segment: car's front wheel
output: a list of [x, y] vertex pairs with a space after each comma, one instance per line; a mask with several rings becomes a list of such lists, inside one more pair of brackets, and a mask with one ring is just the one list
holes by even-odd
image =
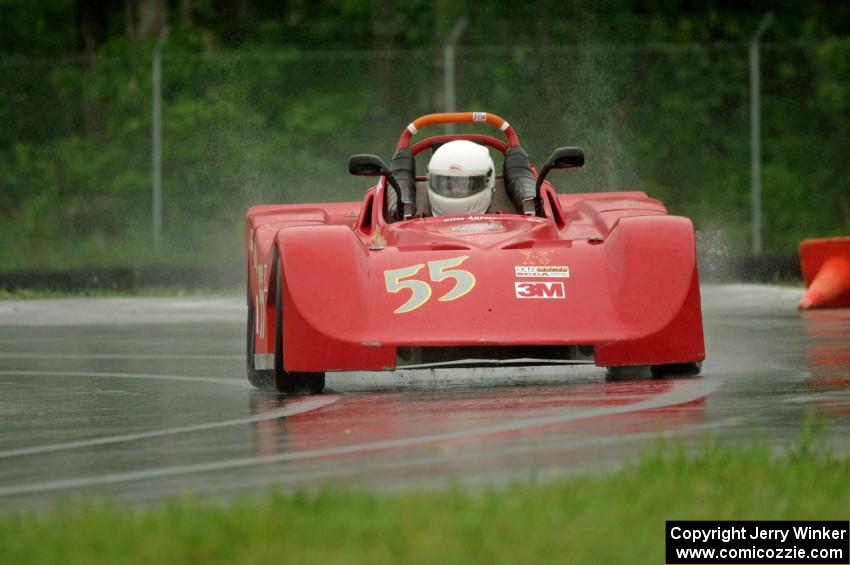
[[275, 389], [275, 373], [274, 369], [265, 369], [259, 370], [255, 368], [255, 345], [254, 341], [255, 335], [255, 314], [253, 304], [249, 303], [248, 307], [247, 324], [247, 342], [246, 346], [247, 358], [247, 373], [250, 384], [256, 388], [263, 390]]
[[627, 366], [611, 366], [607, 367], [607, 380], [635, 380], [653, 377], [658, 378], [670, 378], [698, 376], [701, 370], [702, 364], [698, 362], [692, 363], [682, 363], [664, 364], [648, 366], [647, 365]]
[[624, 381], [645, 379], [651, 377], [648, 365], [636, 365], [634, 366], [608, 366], [607, 369], [606, 379], [612, 381]]
[[321, 372], [289, 372], [284, 370], [283, 355], [283, 295], [282, 272], [279, 257], [275, 261], [275, 314], [274, 337], [275, 341], [274, 368], [270, 369], [256, 369], [255, 360], [255, 330], [254, 326], [256, 313], [252, 301], [248, 300], [247, 333], [246, 351], [247, 355], [247, 371], [249, 382], [256, 388], [263, 390], [274, 390], [294, 394], [307, 394], [320, 393], [325, 387], [325, 374]]
[[295, 394], [313, 394], [322, 392], [325, 385], [325, 372], [289, 372], [284, 370], [283, 341], [283, 274], [279, 256], [275, 262], [276, 287], [275, 300], [275, 344], [274, 367], [275, 387], [278, 391]]

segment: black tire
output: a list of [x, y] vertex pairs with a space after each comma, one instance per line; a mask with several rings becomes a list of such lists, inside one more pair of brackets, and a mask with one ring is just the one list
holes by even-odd
[[247, 342], [246, 346], [247, 358], [247, 371], [248, 379], [251, 385], [258, 389], [265, 390], [273, 390], [276, 388], [275, 381], [275, 372], [273, 369], [265, 370], [259, 370], [255, 369], [254, 356], [255, 352], [254, 347], [254, 327], [255, 315], [253, 303], [249, 300], [247, 322]]
[[293, 394], [316, 394], [323, 391], [325, 384], [325, 372], [288, 372], [284, 370], [283, 347], [283, 289], [281, 263], [279, 257], [275, 261], [275, 332], [274, 383], [275, 387], [278, 391]]
[[635, 366], [611, 366], [607, 367], [606, 380], [617, 381], [648, 379], [651, 376], [648, 365], [637, 365]]
[[657, 365], [651, 366], [651, 372], [654, 377], [664, 377], [668, 378], [681, 377], [691, 377], [699, 375], [703, 364], [699, 362], [693, 362], [691, 363], [680, 363]]

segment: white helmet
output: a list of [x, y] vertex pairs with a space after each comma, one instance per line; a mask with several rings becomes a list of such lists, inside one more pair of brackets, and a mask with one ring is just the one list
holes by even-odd
[[429, 203], [434, 216], [464, 214], [480, 214], [486, 212], [489, 207], [495, 187], [495, 173], [493, 161], [487, 148], [467, 140], [455, 140], [444, 144], [435, 151], [428, 165], [427, 175]]

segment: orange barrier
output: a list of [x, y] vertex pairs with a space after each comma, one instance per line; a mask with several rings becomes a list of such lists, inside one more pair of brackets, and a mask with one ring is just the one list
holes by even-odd
[[850, 237], [807, 239], [800, 244], [801, 268], [807, 290], [797, 306], [801, 309], [850, 307]]

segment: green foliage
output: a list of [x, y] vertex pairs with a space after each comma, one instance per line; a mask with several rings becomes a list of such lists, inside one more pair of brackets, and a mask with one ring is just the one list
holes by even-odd
[[76, 41], [76, 30], [73, 24], [76, 5], [75, 0], [0, 0], [0, 52], [19, 54], [64, 54], [74, 49]]
[[[172, 32], [163, 57], [163, 148], [165, 244], [160, 250], [150, 248], [151, 134], [151, 41], [132, 41], [121, 31], [123, 7], [107, 6], [105, 35], [95, 59], [11, 57], [0, 60], [0, 235], [0, 270], [159, 261], [239, 261], [244, 210], [253, 203], [359, 200], [366, 183], [345, 174], [348, 154], [375, 151], [388, 159], [398, 133], [413, 117], [442, 108], [442, 41], [460, 14], [470, 17], [457, 58], [458, 107], [499, 112], [516, 127], [534, 162], [539, 163], [558, 145], [582, 145], [589, 159], [584, 170], [551, 177], [565, 191], [641, 188], [664, 201], [672, 212], [693, 217], [699, 229], [719, 233], [733, 254], [747, 253], [749, 233], [749, 98], [747, 40], [765, 11], [763, 6], [722, 9], [709, 2], [683, 8], [676, 3], [564, 2], [411, 2], [400, 4], [354, 1], [321, 4], [194, 1], [191, 19], [171, 10]], [[768, 251], [790, 252], [803, 237], [850, 232], [850, 168], [845, 141], [850, 133], [850, 52], [848, 4], [775, 2], [776, 20], [762, 51], [765, 242]], [[75, 49], [71, 3], [4, 1], [0, 25], [9, 28], [5, 52], [50, 55]]]
[[549, 481], [529, 480], [472, 491], [458, 487], [384, 494], [329, 488], [311, 492], [271, 492], [241, 497], [225, 504], [189, 496], [163, 503], [133, 508], [94, 501], [58, 504], [45, 513], [8, 512], [0, 516], [0, 561], [12, 563], [394, 563], [658, 563], [663, 561], [665, 520], [806, 520], [843, 519], [850, 504], [850, 489], [845, 488], [850, 462], [825, 452], [822, 445], [804, 430], [798, 443], [780, 455], [761, 442], [731, 448], [709, 440], [696, 453], [678, 445], [660, 445], [635, 464], [604, 476], [580, 476]]

